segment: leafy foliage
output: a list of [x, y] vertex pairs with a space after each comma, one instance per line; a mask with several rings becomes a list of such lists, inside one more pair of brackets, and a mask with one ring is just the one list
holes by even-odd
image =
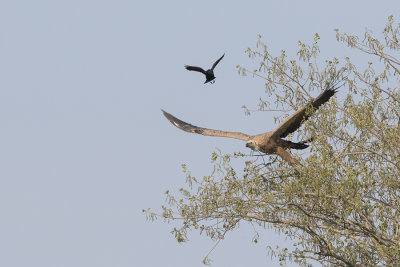
[[[310, 152], [298, 158], [302, 165], [295, 168], [274, 157], [261, 155], [253, 157], [239, 153], [232, 155], [212, 154], [214, 173], [201, 179], [191, 176], [190, 172], [183, 166], [188, 182], [188, 189], [182, 189], [179, 200], [167, 192], [168, 205], [161, 216], [168, 219], [182, 219], [181, 228], [172, 230], [179, 242], [187, 240], [187, 230], [197, 230], [215, 240], [222, 240], [226, 233], [237, 228], [241, 222], [248, 222], [256, 226], [259, 231], [266, 227], [271, 227], [292, 239], [295, 250], [271, 249], [270, 253], [284, 262], [289, 261], [307, 266], [316, 261], [327, 266], [345, 265], [350, 266], [400, 266], [400, 260], [400, 109], [399, 72], [400, 60], [390, 54], [400, 51], [400, 26], [394, 23], [393, 17], [389, 17], [387, 25], [383, 32], [383, 43], [366, 31], [363, 39], [336, 31], [337, 40], [369, 56], [371, 60], [365, 70], [361, 70], [347, 57], [342, 63], [336, 58], [326, 61], [321, 68], [317, 63], [319, 54], [318, 33], [310, 46], [299, 41], [298, 60], [288, 59], [284, 50], [277, 56], [271, 56], [260, 35], [255, 49], [247, 49], [248, 56], [259, 61], [259, 67], [254, 71], [238, 66], [239, 73], [246, 75], [250, 74], [265, 79], [266, 92], [271, 103], [260, 99], [259, 110], [264, 111], [280, 109], [296, 110], [309, 100], [311, 91], [323, 90], [327, 83], [340, 79], [349, 92], [340, 103], [333, 99], [308, 120], [298, 134], [314, 138]], [[244, 166], [243, 170], [236, 170], [230, 165], [233, 158], [243, 159]], [[149, 217], [156, 215], [148, 210]], [[258, 243], [257, 233], [253, 240]]]

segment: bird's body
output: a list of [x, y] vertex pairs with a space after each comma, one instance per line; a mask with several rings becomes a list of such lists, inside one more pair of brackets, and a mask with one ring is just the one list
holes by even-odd
[[214, 74], [214, 69], [224, 56], [224, 53], [213, 65], [211, 69], [205, 70], [199, 67], [195, 66], [193, 66], [185, 65], [185, 68], [190, 71], [195, 71], [203, 73], [206, 77], [206, 81], [203, 83], [207, 83], [209, 82], [214, 83], [215, 78], [216, 78]]
[[198, 127], [182, 121], [163, 110], [164, 115], [170, 122], [183, 131], [205, 135], [233, 138], [246, 141], [246, 147], [248, 147], [255, 151], [259, 151], [268, 154], [277, 154], [283, 159], [291, 164], [298, 163], [286, 149], [304, 149], [308, 147], [308, 145], [304, 144], [310, 140], [297, 143], [283, 139], [298, 129], [304, 121], [308, 119], [311, 114], [323, 104], [329, 100], [335, 93], [337, 88], [328, 87], [316, 98], [311, 100], [308, 105], [302, 107], [282, 122], [275, 130], [253, 136], [238, 132], [229, 132]]
[[214, 82], [215, 78], [216, 78], [212, 69], [209, 69], [205, 72], [206, 80], [204, 83], [208, 83], [209, 82], [214, 83], [215, 81]]

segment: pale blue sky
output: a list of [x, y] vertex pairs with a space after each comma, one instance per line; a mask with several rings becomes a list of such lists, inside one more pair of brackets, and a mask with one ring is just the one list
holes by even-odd
[[[180, 165], [185, 162], [195, 176], [209, 175], [211, 153], [218, 148], [224, 152], [247, 151], [243, 143], [236, 140], [212, 138], [189, 134], [176, 129], [161, 115], [160, 107], [196, 125], [240, 131], [256, 134], [274, 128], [273, 121], [267, 113], [258, 113], [247, 118], [240, 106], [255, 107], [264, 90], [262, 80], [237, 75], [236, 65], [256, 66], [244, 52], [249, 46], [254, 47], [259, 33], [274, 53], [284, 49], [292, 56], [296, 51], [298, 39], [309, 43], [317, 31], [321, 37], [322, 59], [350, 55], [357, 59], [357, 54], [336, 42], [333, 29], [338, 28], [349, 33], [362, 34], [365, 26], [379, 33], [390, 14], [400, 14], [399, 1], [137, 1], [105, 0], [33, 1], [16, 0], [0, 2], [0, 266], [14, 267], [93, 266], [137, 266], [164, 267], [203, 266], [200, 262], [214, 244], [195, 232], [190, 233], [190, 243], [178, 244], [170, 233], [175, 224], [166, 224], [159, 220], [153, 223], [147, 221], [140, 210], [150, 207], [156, 212], [164, 202], [166, 190], [176, 191], [186, 183]], [[265, 245], [289, 245], [286, 241], [269, 230], [262, 232], [260, 244], [251, 244], [252, 229], [244, 224], [236, 232], [229, 235], [211, 255], [215, 266], [278, 266], [266, 254]], [[225, 57], [216, 68], [216, 84], [203, 84], [204, 78], [200, 74], [186, 71], [183, 67], [186, 63], [208, 67], [225, 52]]]

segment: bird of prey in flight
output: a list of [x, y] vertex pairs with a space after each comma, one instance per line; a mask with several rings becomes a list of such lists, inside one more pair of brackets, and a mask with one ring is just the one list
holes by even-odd
[[211, 69], [209, 69], [206, 71], [200, 67], [194, 66], [185, 65], [185, 68], [190, 71], [195, 71], [203, 73], [206, 77], [206, 82], [205, 80], [204, 84], [209, 82], [214, 83], [215, 81], [214, 71], [213, 70], [222, 59], [224, 57], [224, 53], [212, 66]]
[[297, 143], [283, 139], [298, 129], [304, 121], [306, 121], [320, 106], [326, 102], [335, 94], [338, 87], [329, 86], [317, 97], [310, 100], [308, 104], [298, 110], [286, 119], [274, 130], [264, 133], [256, 135], [250, 135], [239, 132], [232, 132], [209, 129], [192, 125], [177, 118], [163, 110], [162, 111], [165, 117], [174, 125], [178, 128], [184, 131], [203, 135], [232, 138], [246, 141], [246, 147], [248, 147], [255, 151], [259, 151], [268, 154], [276, 154], [292, 165], [298, 163], [286, 149], [305, 149], [310, 145], [304, 144], [310, 140]]

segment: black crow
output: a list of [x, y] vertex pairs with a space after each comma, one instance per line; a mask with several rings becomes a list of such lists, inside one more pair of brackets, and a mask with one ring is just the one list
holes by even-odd
[[190, 71], [195, 71], [203, 73], [206, 77], [206, 81], [203, 83], [205, 83], [209, 82], [214, 83], [215, 78], [213, 70], [222, 59], [224, 57], [224, 53], [223, 56], [222, 56], [213, 64], [211, 69], [209, 69], [206, 71], [203, 69], [199, 67], [193, 66], [185, 65], [185, 68]]

